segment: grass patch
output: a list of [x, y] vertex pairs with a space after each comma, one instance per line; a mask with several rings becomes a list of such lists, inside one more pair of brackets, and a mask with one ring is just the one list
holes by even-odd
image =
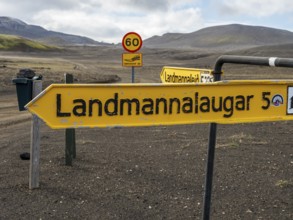
[[251, 141], [254, 138], [250, 135], [244, 134], [242, 131], [241, 133], [233, 135], [225, 139], [220, 139], [223, 140], [225, 140], [226, 143], [221, 143], [221, 141], [217, 145], [216, 147], [219, 148], [227, 147], [228, 148], [234, 148], [239, 147], [242, 142], [249, 140], [247, 141]]
[[220, 139], [219, 142], [216, 147], [219, 148], [234, 148], [238, 147], [243, 143], [255, 145], [264, 145], [268, 144], [268, 142], [264, 140], [257, 140], [252, 136], [248, 134], [241, 132], [241, 133], [233, 135], [229, 137]]
[[61, 49], [61, 48], [53, 46], [46, 45], [38, 42], [17, 36], [12, 35], [8, 35], [0, 34], [0, 50], [11, 51], [56, 51]]
[[88, 140], [77, 140], [77, 144], [85, 145], [90, 144], [96, 144], [96, 141]]
[[293, 182], [291, 182], [287, 180], [278, 180], [275, 185], [276, 186], [282, 188], [292, 187], [293, 186]]

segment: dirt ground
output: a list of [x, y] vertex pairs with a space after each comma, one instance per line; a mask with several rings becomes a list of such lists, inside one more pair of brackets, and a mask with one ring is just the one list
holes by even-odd
[[[40, 189], [29, 190], [29, 160], [20, 160], [20, 153], [29, 152], [30, 142], [31, 113], [18, 111], [16, 93], [11, 81], [20, 68], [31, 68], [44, 77], [44, 88], [53, 82], [58, 83], [64, 81], [64, 72], [72, 73], [78, 83], [119, 81], [125, 83], [131, 81], [131, 69], [121, 66], [121, 48], [76, 48], [60, 53], [43, 54], [39, 53], [0, 53], [0, 167], [0, 219], [156, 219], [202, 219], [204, 187], [209, 128], [208, 124], [144, 127], [93, 129], [76, 129], [77, 157], [71, 166], [65, 166], [65, 130], [52, 130], [42, 122], [41, 129]], [[218, 125], [211, 214], [211, 219], [259, 219], [268, 220], [272, 219], [285, 220], [293, 219], [293, 156], [292, 145], [293, 121], [278, 122]], [[215, 61], [219, 54], [207, 54], [200, 56], [203, 52], [185, 51], [153, 50], [143, 49], [144, 67], [136, 69], [136, 82], [159, 82], [159, 74], [163, 66], [176, 66], [212, 68]], [[224, 79], [285, 78], [293, 79], [292, 69], [225, 65]], [[283, 57], [293, 57], [292, 53]]]

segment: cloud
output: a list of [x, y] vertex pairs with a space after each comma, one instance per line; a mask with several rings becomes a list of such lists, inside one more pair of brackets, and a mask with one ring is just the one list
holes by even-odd
[[20, 1], [16, 0], [10, 0], [8, 1], [4, 0], [0, 0], [0, 4], [4, 6], [0, 10], [1, 14], [5, 14], [5, 12], [9, 12], [8, 13], [12, 11], [17, 12], [21, 14], [25, 14], [30, 15], [43, 10], [54, 9], [59, 9], [66, 10], [74, 8], [78, 8], [80, 4], [80, 0], [49, 0], [51, 1], [45, 0], [39, 0], [35, 1], [25, 0]]
[[121, 34], [120, 29], [118, 23], [114, 23], [106, 16], [101, 14], [93, 15], [89, 15], [85, 12], [76, 10], [69, 13], [62, 13], [62, 11], [54, 10], [46, 10], [39, 13], [34, 16], [33, 19], [47, 29], [50, 30], [58, 31], [71, 34], [80, 35], [90, 37], [99, 41], [116, 42], [117, 35]]
[[293, 0], [244, 0], [206, 0], [158, 0], [154, 1], [150, 0], [57, 0], [39, 0], [35, 1], [29, 0], [0, 0], [0, 15], [14, 17], [22, 20], [27, 23], [43, 26], [47, 29], [67, 33], [85, 36], [101, 41], [117, 43], [121, 41], [124, 34], [130, 31], [134, 31], [140, 34], [144, 40], [154, 35], [161, 35], [167, 32], [188, 33], [212, 25], [232, 23], [238, 23], [255, 24], [257, 19], [258, 24], [268, 24], [263, 20], [269, 20], [270, 25], [274, 22], [275, 26], [281, 23], [274, 18], [287, 18], [283, 24], [290, 23], [290, 18], [293, 19]]
[[258, 0], [236, 0], [232, 1], [228, 0], [224, 0], [222, 1], [217, 3], [218, 6], [221, 14], [223, 15], [230, 16], [241, 15], [245, 15], [253, 17], [266, 17], [290, 12], [293, 13], [293, 1], [291, 0], [266, 0], [262, 1]]
[[121, 41], [124, 34], [130, 31], [134, 31], [140, 34], [145, 39], [154, 35], [160, 35], [167, 32], [190, 32], [199, 27], [203, 27], [200, 8], [188, 5], [195, 1], [187, 0], [178, 1], [172, 0], [162, 0], [152, 1], [146, 0], [142, 1], [128, 0], [123, 1], [123, 5], [120, 0], [95, 1], [86, 0], [78, 3], [78, 8], [72, 7], [67, 9], [59, 8], [43, 9], [37, 12], [31, 17], [31, 21], [48, 29], [58, 31], [90, 37], [99, 41], [115, 42], [116, 43]]
[[[122, 0], [124, 1], [118, 0], [107, 0], [102, 3], [102, 8], [111, 11], [118, 11], [139, 12], [146, 12], [163, 11], [167, 11], [173, 8], [177, 8], [181, 6], [186, 5], [193, 6], [201, 0], [179, 0], [181, 1], [175, 0], [158, 0], [154, 1], [150, 0]], [[116, 7], [114, 6], [119, 6], [120, 7]]]
[[96, 40], [111, 42], [120, 42], [124, 34], [130, 31], [135, 31], [141, 34], [144, 39], [156, 35], [161, 35], [167, 32], [190, 32], [199, 27], [203, 27], [203, 21], [201, 11], [197, 6], [197, 3], [203, 0], [158, 0], [154, 1], [146, 0], [82, 0], [39, 0], [35, 1], [27, 0], [0, 0], [0, 15], [14, 17], [22, 20], [27, 23], [38, 25], [45, 27], [46, 29], [90, 37]]
[[[139, 1], [135, 0], [126, 0], [122, 1], [116, 0], [106, 0], [102, 5], [103, 8], [111, 11], [115, 11], [120, 10], [118, 11], [123, 11], [128, 10], [126, 11], [133, 10], [141, 12], [146, 12], [152, 10], [166, 10], [168, 7], [168, 0], [158, 0], [154, 1], [144, 0]], [[116, 5], [119, 5], [119, 7], [112, 7]]]

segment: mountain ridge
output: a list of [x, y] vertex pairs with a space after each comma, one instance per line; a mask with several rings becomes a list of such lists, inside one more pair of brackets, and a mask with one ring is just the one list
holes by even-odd
[[109, 44], [96, 41], [87, 37], [75, 35], [68, 34], [47, 30], [41, 26], [33, 25], [28, 24], [16, 18], [7, 17], [3, 16], [0, 16], [0, 34], [14, 35], [19, 36], [33, 40], [36, 40], [43, 43], [56, 45], [60, 46], [65, 45], [107, 45]]
[[[143, 47], [151, 48], [180, 49], [199, 49], [219, 51], [232, 51], [262, 46], [289, 44], [293, 44], [293, 32], [275, 28], [260, 26], [255, 26], [239, 24], [229, 24], [227, 25], [223, 25], [208, 27], [189, 33], [166, 33], [161, 36], [154, 36], [144, 40], [143, 43]], [[98, 42], [87, 37], [46, 30], [46, 29], [40, 26], [27, 24], [17, 18], [5, 17], [0, 17], [0, 34], [4, 34], [20, 36], [29, 39], [38, 41], [46, 44], [59, 46], [78, 45], [92, 45], [96, 46], [113, 45], [109, 43]]]
[[145, 40], [143, 45], [147, 47], [166, 48], [179, 48], [183, 49], [190, 48], [210, 48], [222, 50], [233, 50], [249, 48], [260, 46], [293, 43], [293, 32], [288, 31], [274, 28], [259, 26], [254, 26], [238, 24], [231, 24], [227, 25], [223, 25], [204, 28], [194, 32], [184, 34], [176, 33], [167, 33], [161, 36], [154, 36]]

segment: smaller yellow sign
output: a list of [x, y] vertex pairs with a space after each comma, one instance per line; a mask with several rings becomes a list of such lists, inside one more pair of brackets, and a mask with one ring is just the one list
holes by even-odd
[[141, 67], [142, 65], [142, 54], [140, 53], [126, 53], [122, 54], [122, 65], [126, 67]]
[[197, 83], [201, 82], [205, 83], [209, 82], [213, 82], [214, 80], [212, 73], [212, 70], [208, 69], [199, 69], [191, 68], [171, 67], [166, 67], [168, 66], [164, 67], [163, 68], [160, 75], [161, 81], [164, 83]]

